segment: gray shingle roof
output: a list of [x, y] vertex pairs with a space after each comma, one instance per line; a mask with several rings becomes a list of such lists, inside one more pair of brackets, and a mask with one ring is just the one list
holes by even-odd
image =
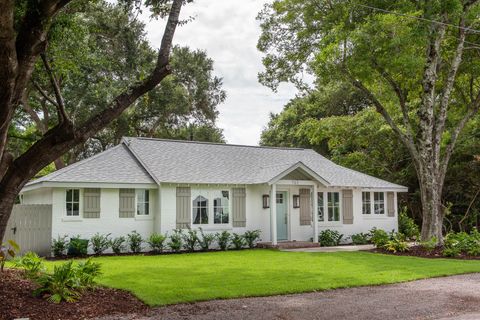
[[252, 184], [267, 183], [286, 170], [301, 163], [328, 182], [330, 186], [347, 187], [405, 189], [405, 187], [382, 180], [338, 165], [309, 149], [260, 147], [181, 141], [141, 138], [124, 138], [121, 144], [96, 156], [74, 164], [35, 181], [92, 182], [152, 183], [156, 180], [161, 183], [237, 184]]

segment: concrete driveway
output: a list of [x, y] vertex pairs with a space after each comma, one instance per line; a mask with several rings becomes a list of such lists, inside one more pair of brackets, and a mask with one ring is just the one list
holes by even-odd
[[417, 319], [441, 319], [445, 320], [460, 319], [467, 320], [480, 319], [480, 274], [470, 274], [449, 277], [429, 279], [391, 285], [342, 289], [311, 293], [279, 296], [212, 301], [155, 308], [146, 316], [133, 315], [121, 317], [111, 317], [103, 319], [140, 319], [144, 320], [163, 319], [226, 319], [230, 320], [253, 319], [267, 320], [272, 319], [296, 319], [300, 320], [317, 319], [354, 319], [358, 320]]

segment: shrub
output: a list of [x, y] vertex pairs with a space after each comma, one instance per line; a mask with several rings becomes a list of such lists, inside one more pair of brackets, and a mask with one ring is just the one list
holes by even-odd
[[246, 231], [243, 235], [244, 238], [246, 243], [249, 248], [254, 248], [256, 244], [257, 241], [259, 240], [261, 232], [260, 230], [254, 230], [250, 231]]
[[405, 206], [404, 209], [399, 213], [398, 220], [399, 232], [405, 235], [407, 239], [411, 239], [414, 240], [418, 238], [420, 234], [419, 228], [418, 226], [412, 218], [407, 215], [407, 209]]
[[318, 237], [319, 242], [321, 246], [338, 246], [343, 236], [343, 234], [341, 234], [337, 231], [335, 230], [327, 229], [322, 231], [321, 231]]
[[432, 237], [430, 240], [426, 241], [421, 241], [419, 245], [429, 253], [433, 251], [437, 246], [438, 239], [436, 237]]
[[197, 246], [197, 244], [199, 240], [196, 230], [188, 230], [186, 234], [182, 234], [183, 240], [183, 246], [186, 250], [190, 252], [194, 252]]
[[202, 228], [199, 228], [201, 236], [201, 238], [199, 238], [199, 244], [201, 248], [203, 251], [207, 251], [210, 249], [211, 245], [214, 241], [216, 237], [215, 238], [215, 234], [212, 233], [206, 234], [205, 235]]
[[91, 258], [90, 258], [85, 261], [79, 262], [76, 268], [76, 275], [80, 284], [80, 288], [91, 288], [95, 286], [95, 278], [101, 275], [101, 266], [98, 262], [93, 262]]
[[236, 250], [239, 250], [243, 248], [245, 244], [245, 240], [243, 236], [236, 233], [233, 233], [232, 236], [231, 241], [233, 245]]
[[49, 300], [55, 303], [59, 303], [62, 301], [73, 302], [77, 300], [80, 296], [81, 285], [78, 279], [76, 271], [73, 265], [73, 260], [59, 265], [55, 265], [54, 270], [52, 274], [44, 273], [39, 276], [36, 281], [39, 286], [34, 292], [34, 295], [46, 294], [49, 295]]
[[452, 248], [444, 248], [442, 252], [443, 255], [447, 257], [457, 257], [462, 252], [458, 249], [460, 248], [450, 247]]
[[112, 250], [115, 254], [119, 254], [126, 249], [125, 244], [126, 240], [125, 237], [121, 236], [119, 237], [117, 237], [111, 240], [110, 241], [110, 245], [112, 249]]
[[230, 243], [231, 236], [229, 232], [228, 231], [224, 231], [220, 233], [218, 233], [216, 234], [216, 238], [219, 246], [221, 250], [225, 251], [228, 250]]
[[1, 243], [0, 241], [0, 272], [3, 272], [5, 263], [6, 263], [7, 259], [11, 258], [13, 259], [20, 250], [20, 249], [17, 243], [13, 240], [9, 240], [5, 243]]
[[183, 242], [182, 240], [183, 236], [182, 230], [178, 229], [174, 229], [176, 230], [173, 230], [173, 234], [169, 237], [169, 241], [168, 245], [172, 251], [177, 252], [178, 252], [181, 250]]
[[374, 228], [370, 231], [371, 235], [371, 242], [376, 246], [374, 247], [380, 248], [384, 247], [384, 246], [390, 239], [390, 237], [387, 232], [381, 229]]
[[352, 243], [355, 245], [359, 245], [368, 244], [370, 241], [371, 235], [368, 233], [359, 233], [351, 235]]
[[80, 236], [76, 236], [78, 237], [71, 238], [68, 247], [68, 255], [73, 256], [83, 256], [87, 255], [88, 251], [88, 248], [89, 240], [85, 239], [80, 239]]
[[131, 232], [131, 233], [127, 235], [127, 240], [130, 251], [134, 253], [138, 253], [141, 252], [142, 248], [142, 244], [143, 240], [141, 236], [138, 232], [134, 231]]
[[163, 252], [163, 250], [165, 246], [165, 241], [167, 237], [168, 236], [157, 233], [154, 233], [150, 235], [150, 236], [147, 240], [147, 242], [154, 252]]
[[444, 246], [443, 255], [453, 257], [459, 255], [462, 253], [475, 256], [480, 254], [480, 233], [474, 228], [471, 233], [462, 232], [454, 233], [452, 232], [447, 234], [444, 240]]
[[67, 235], [62, 236], [64, 237], [58, 236], [57, 239], [53, 239], [52, 248], [53, 254], [55, 257], [64, 256], [66, 251], [68, 247]]
[[14, 260], [14, 265], [15, 267], [23, 269], [25, 276], [29, 278], [34, 279], [38, 277], [40, 273], [45, 272], [44, 259], [40, 257], [34, 252], [27, 252], [22, 256]]
[[404, 236], [400, 233], [393, 235], [390, 240], [389, 239], [383, 247], [384, 249], [390, 252], [396, 253], [397, 252], [404, 252], [409, 250], [409, 248], [408, 243], [404, 240]]
[[109, 236], [111, 235], [110, 233], [106, 235], [102, 235], [98, 233], [96, 233], [90, 240], [91, 246], [92, 244], [92, 249], [96, 255], [99, 255], [109, 248], [110, 244], [110, 240]]

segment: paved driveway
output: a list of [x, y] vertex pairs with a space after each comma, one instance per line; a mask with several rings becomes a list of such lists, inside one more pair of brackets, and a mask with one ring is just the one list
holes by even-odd
[[363, 287], [347, 289], [341, 289], [311, 293], [268, 297], [237, 299], [177, 305], [153, 309], [148, 316], [139, 317], [134, 315], [123, 317], [115, 317], [107, 319], [140, 319], [144, 320], [165, 319], [226, 319], [230, 320], [251, 319], [296, 319], [300, 320], [317, 319], [354, 319], [358, 320], [416, 319], [441, 319], [445, 320], [458, 319], [469, 320], [480, 319], [480, 273], [416, 281], [400, 284], [371, 287]]

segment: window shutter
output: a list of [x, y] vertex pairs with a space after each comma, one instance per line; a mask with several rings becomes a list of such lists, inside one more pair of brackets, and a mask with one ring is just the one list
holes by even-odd
[[135, 215], [135, 189], [119, 189], [119, 217], [122, 218], [133, 218]]
[[299, 190], [300, 202], [300, 225], [310, 225], [312, 222], [312, 208], [311, 197], [311, 193], [310, 189], [301, 189]]
[[86, 218], [100, 218], [100, 200], [101, 192], [99, 188], [85, 188], [83, 194], [83, 217]]
[[190, 227], [191, 219], [191, 189], [188, 187], [177, 187], [176, 190], [176, 229], [185, 229]]
[[351, 190], [344, 190], [342, 191], [343, 201], [343, 223], [346, 224], [353, 224], [353, 191]]
[[387, 192], [387, 213], [388, 217], [394, 217], [395, 215], [395, 209], [394, 196], [394, 192]]
[[246, 188], [233, 188], [232, 193], [232, 217], [233, 227], [246, 227]]

